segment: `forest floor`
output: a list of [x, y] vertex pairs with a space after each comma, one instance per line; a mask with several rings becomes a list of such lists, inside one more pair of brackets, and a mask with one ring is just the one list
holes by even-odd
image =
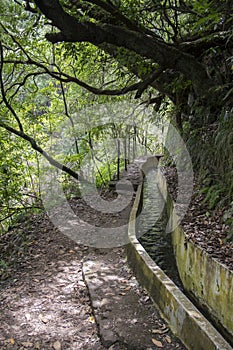
[[[2, 270], [2, 281], [0, 285], [0, 349], [23, 350], [29, 349], [80, 350], [151, 350], [161, 348], [168, 350], [173, 349], [184, 350], [185, 348], [178, 339], [174, 337], [169, 328], [159, 314], [149, 297], [139, 285], [127, 266], [125, 248], [103, 249], [91, 248], [75, 243], [56, 229], [45, 214], [29, 216], [15, 228], [0, 239], [1, 254], [7, 266]], [[85, 230], [83, 223], [88, 218], [98, 226], [107, 226], [114, 222], [120, 226], [127, 221], [130, 207], [124, 212], [112, 215], [105, 214], [97, 215], [88, 207], [82, 199], [78, 198], [72, 201], [72, 205], [76, 212], [83, 213], [83, 220], [80, 229]], [[90, 278], [90, 266], [92, 273]]]
[[[23, 349], [86, 350], [132, 350], [175, 349], [184, 350], [183, 345], [174, 337], [145, 292], [138, 284], [128, 267], [124, 248], [104, 249], [91, 248], [74, 242], [57, 230], [46, 215], [42, 213], [28, 216], [14, 228], [0, 238], [0, 349], [25, 350]], [[183, 222], [183, 226], [191, 239], [206, 250], [214, 257], [233, 269], [233, 242], [226, 242], [227, 228], [221, 220], [221, 211], [216, 211], [207, 216], [208, 209], [195, 189], [189, 210]], [[127, 222], [130, 210], [130, 205], [122, 212], [115, 214], [100, 214], [91, 209], [81, 198], [75, 198], [71, 204], [75, 212], [81, 214], [80, 230], [88, 230], [84, 223], [89, 221], [99, 227], [120, 227]], [[170, 191], [175, 199], [176, 189], [174, 179], [176, 175], [173, 169], [164, 169], [169, 185]], [[93, 281], [88, 277], [91, 265]], [[97, 283], [100, 279], [102, 284], [99, 289]], [[108, 200], [113, 199], [110, 191]]]
[[[228, 267], [231, 270], [233, 270], [233, 237], [229, 238], [229, 226], [224, 223], [223, 214], [225, 209], [227, 208], [219, 209], [218, 208], [210, 210], [207, 203], [203, 200], [205, 199], [204, 194], [200, 194], [197, 181], [195, 179], [193, 193], [189, 207], [189, 208], [181, 224], [188, 238], [196, 244], [201, 247], [211, 256]], [[175, 168], [168, 168], [164, 167], [162, 171], [166, 178], [169, 191], [174, 201], [176, 200], [177, 192], [177, 173]]]

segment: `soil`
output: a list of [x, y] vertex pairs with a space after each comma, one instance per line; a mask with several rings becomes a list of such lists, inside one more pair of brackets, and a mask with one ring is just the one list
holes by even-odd
[[[174, 337], [166, 323], [162, 319], [146, 292], [140, 287], [128, 268], [124, 248], [104, 249], [97, 249], [78, 244], [59, 232], [44, 213], [36, 215], [27, 217], [12, 230], [0, 238], [1, 266], [0, 305], [0, 349], [22, 350], [31, 349], [46, 350], [50, 349], [59, 350], [152, 350], [160, 348], [167, 350], [175, 349], [186, 350], [178, 339]], [[124, 211], [115, 215], [103, 214], [94, 215], [93, 210], [89, 208], [81, 198], [75, 198], [70, 203], [76, 212], [82, 213], [82, 223], [79, 227], [85, 230], [84, 222], [88, 219], [98, 226], [107, 226], [116, 225], [116, 220], [120, 226], [128, 220], [130, 206]], [[93, 294], [91, 284], [87, 282], [84, 266], [93, 261], [98, 273], [97, 281], [105, 275], [105, 284]], [[102, 306], [96, 307], [96, 299], [100, 300]], [[110, 192], [106, 197], [111, 198]], [[107, 299], [108, 303], [102, 301]]]
[[[200, 193], [197, 180], [195, 178], [194, 183], [194, 189], [188, 211], [182, 221], [181, 225], [187, 235], [187, 238], [192, 241], [197, 245], [203, 248], [207, 253], [233, 271], [233, 241], [228, 241], [229, 226], [224, 223], [223, 216], [223, 209], [210, 210], [207, 203], [203, 200], [205, 199], [204, 195]], [[166, 178], [169, 192], [175, 201], [177, 194], [177, 173], [175, 168], [162, 167], [162, 171]]]
[[[46, 214], [42, 213], [27, 216], [6, 234], [0, 237], [0, 310], [0, 349], [22, 350], [26, 349], [83, 350], [119, 350], [132, 349], [151, 350], [161, 348], [166, 349], [185, 349], [181, 343], [174, 337], [168, 327], [155, 309], [148, 295], [139, 286], [127, 267], [124, 249], [120, 248], [102, 250], [89, 247], [76, 243], [58, 231], [50, 221]], [[233, 269], [233, 243], [226, 240], [228, 227], [222, 222], [222, 212], [217, 210], [210, 212], [195, 186], [190, 208], [182, 224], [189, 238], [202, 247], [211, 255], [226, 265], [229, 269]], [[122, 336], [114, 339], [111, 345], [103, 341], [104, 337], [101, 333], [101, 325], [98, 319], [98, 311], [105, 318], [101, 308], [96, 311], [93, 305], [90, 291], [87, 286], [83, 266], [89, 261], [94, 260], [102, 266], [107, 264], [109, 271], [115, 268], [118, 272], [118, 278], [123, 284], [122, 289], [117, 283], [114, 292], [117, 296], [121, 295], [120, 303], [116, 303], [111, 312], [107, 322], [110, 328], [116, 330], [116, 315], [121, 304], [122, 319], [118, 326], [117, 334], [125, 334], [125, 330], [129, 329], [130, 334], [136, 336], [132, 338], [125, 336], [128, 344], [123, 341]], [[71, 199], [70, 204], [73, 210], [80, 215], [83, 223], [79, 225], [85, 232], [85, 223], [94, 223], [98, 227], [118, 227], [127, 223], [130, 210], [130, 205], [122, 212], [115, 214], [97, 213], [87, 206], [84, 200], [80, 198]], [[175, 200], [176, 194], [176, 171], [172, 168], [164, 168], [163, 170], [168, 182], [170, 192]], [[122, 311], [130, 309], [134, 310], [136, 317], [129, 316], [131, 322]], [[114, 193], [106, 191], [103, 195], [105, 199], [111, 200], [115, 198]], [[143, 339], [147, 339], [147, 347], [142, 347]]]

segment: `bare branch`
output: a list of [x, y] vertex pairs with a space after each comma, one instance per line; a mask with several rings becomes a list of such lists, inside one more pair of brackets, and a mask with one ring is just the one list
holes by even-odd
[[141, 31], [142, 29], [138, 27], [137, 23], [136, 23], [132, 21], [128, 18], [120, 11], [119, 10], [117, 6], [115, 6], [111, 3], [106, 2], [102, 0], [85, 0], [88, 2], [96, 5], [100, 7], [118, 19], [128, 27], [129, 29], [137, 31]]
[[127, 94], [128, 92], [136, 90], [140, 87], [142, 83], [141, 82], [133, 84], [129, 86], [122, 88], [113, 90], [109, 89], [100, 89], [92, 86], [86, 83], [75, 77], [60, 71], [50, 71], [44, 64], [34, 61], [30, 57], [28, 61], [18, 60], [19, 61], [7, 60], [3, 61], [6, 63], [10, 63], [26, 65], [34, 65], [40, 68], [44, 69], [44, 72], [32, 73], [31, 75], [47, 74], [56, 79], [60, 81], [60, 82], [69, 83], [73, 82], [91, 92], [97, 95], [108, 95], [115, 96]]
[[161, 68], [151, 74], [149, 77], [142, 82], [135, 96], [135, 98], [137, 98], [141, 97], [142, 94], [146, 88], [162, 74], [163, 69]]
[[112, 3], [103, 1], [104, 0], [84, 0], [89, 3], [94, 4], [100, 7], [112, 15], [121, 22], [126, 25], [127, 28], [134, 31], [141, 32], [154, 37], [159, 38], [154, 32], [146, 28], [125, 16], [119, 9], [119, 8]]
[[186, 78], [192, 81], [195, 90], [197, 94], [207, 95], [209, 91], [215, 84], [208, 75], [204, 66], [190, 54], [183, 52], [175, 47], [155, 38], [140, 32], [133, 31], [120, 26], [116, 26], [107, 24], [98, 24], [86, 21], [81, 21], [65, 12], [61, 6], [58, 0], [50, 0], [49, 2], [44, 0], [35, 0], [37, 5], [47, 18], [51, 20], [53, 25], [57, 27], [61, 32], [47, 35], [47, 39], [54, 43], [59, 41], [74, 42], [88, 42], [98, 46], [102, 43], [106, 43], [114, 45], [117, 47], [123, 47], [136, 53], [143, 57], [151, 59], [156, 62], [161, 66], [178, 71], [184, 74]]
[[27, 80], [29, 79], [27, 78], [34, 77], [45, 74], [44, 72], [32, 72], [34, 73], [30, 73], [25, 76], [21, 82], [17, 82], [13, 84], [5, 90], [6, 95], [8, 93], [6, 92], [13, 90], [11, 89], [17, 86], [16, 90], [14, 92], [10, 97], [9, 100], [10, 100], [19, 92], [20, 88], [24, 86], [25, 85]]
[[64, 165], [59, 162], [52, 157], [39, 146], [35, 140], [35, 139], [20, 130], [20, 131], [0, 121], [0, 126], [11, 133], [15, 134], [16, 135], [29, 142], [34, 150], [43, 155], [48, 161], [51, 165], [61, 170], [76, 179], [79, 180], [79, 175], [71, 169]]
[[18, 124], [20, 131], [23, 132], [23, 127], [21, 122], [18, 116], [12, 107], [9, 103], [6, 97], [3, 80], [3, 69], [4, 59], [2, 43], [0, 42], [0, 78], [0, 88], [3, 100], [3, 101], [16, 120]]

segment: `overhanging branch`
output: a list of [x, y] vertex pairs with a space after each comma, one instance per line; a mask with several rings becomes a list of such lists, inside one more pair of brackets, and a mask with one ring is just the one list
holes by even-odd
[[0, 44], [0, 88], [2, 96], [3, 102], [4, 102], [6, 106], [12, 114], [17, 122], [19, 127], [20, 131], [23, 132], [23, 127], [21, 122], [19, 118], [12, 107], [8, 101], [6, 96], [5, 91], [3, 80], [3, 66], [4, 62], [3, 47], [1, 41]]
[[57, 41], [76, 42], [88, 42], [98, 46], [102, 43], [106, 43], [111, 44], [117, 47], [123, 47], [138, 54], [143, 58], [147, 58], [151, 59], [156, 63], [169, 69], [173, 69], [185, 75], [187, 79], [192, 81], [197, 94], [201, 94], [203, 96], [208, 95], [209, 91], [215, 84], [208, 76], [204, 66], [197, 61], [193, 56], [180, 50], [175, 47], [144, 33], [139, 32], [127, 29], [123, 27], [106, 24], [98, 24], [85, 21], [80, 21], [64, 11], [58, 0], [50, 0], [49, 2], [45, 0], [35, 0], [36, 4], [47, 18], [51, 20], [53, 25], [57, 27], [62, 33], [46, 35], [53, 43]]
[[71, 169], [57, 161], [41, 148], [37, 143], [34, 138], [33, 138], [22, 131], [20, 131], [0, 121], [0, 126], [9, 132], [16, 135], [29, 142], [34, 150], [43, 155], [48, 161], [51, 165], [61, 170], [76, 179], [79, 180], [79, 175]]
[[22, 86], [30, 76], [36, 76], [44, 74], [47, 74], [63, 83], [69, 83], [73, 82], [91, 92], [97, 95], [118, 96], [126, 94], [129, 92], [137, 90], [135, 98], [139, 98], [147, 87], [161, 75], [162, 69], [157, 70], [159, 71], [154, 72], [147, 77], [141, 81], [125, 87], [117, 89], [103, 89], [94, 87], [75, 77], [61, 71], [51, 71], [43, 64], [29, 58], [30, 59], [26, 61], [20, 60], [5, 60], [4, 62], [6, 63], [22, 65], [34, 65], [39, 68], [43, 68], [44, 72], [37, 72], [31, 73], [26, 76], [21, 83], [18, 83], [18, 85]]
[[139, 98], [149, 85], [151, 85], [162, 73], [163, 69], [161, 68], [150, 74], [150, 76], [148, 78], [143, 81], [138, 89], [137, 93], [136, 94], [135, 98]]

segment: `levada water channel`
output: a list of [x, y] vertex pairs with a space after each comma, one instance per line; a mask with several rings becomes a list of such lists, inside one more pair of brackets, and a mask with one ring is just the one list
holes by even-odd
[[166, 201], [163, 197], [159, 189], [156, 179], [157, 179], [158, 169], [154, 168], [151, 168], [144, 177], [141, 202], [139, 211], [136, 222], [136, 229], [137, 237], [139, 241], [153, 260], [182, 291], [194, 304], [200, 311], [222, 334], [228, 340], [228, 335], [214, 320], [208, 312], [201, 307], [195, 298], [185, 291], [185, 290], [180, 279], [173, 250], [172, 239], [171, 232], [166, 233], [166, 227], [168, 220], [166, 206]]
[[176, 265], [175, 257], [174, 257], [171, 237], [171, 233], [166, 233], [165, 230], [168, 219], [166, 212], [166, 203], [158, 187], [156, 179], [158, 170], [156, 169], [150, 169], [144, 179], [143, 186], [143, 195], [140, 213], [138, 216], [136, 228], [138, 240], [143, 246], [147, 252], [156, 263], [179, 288], [183, 290], [182, 285]]

